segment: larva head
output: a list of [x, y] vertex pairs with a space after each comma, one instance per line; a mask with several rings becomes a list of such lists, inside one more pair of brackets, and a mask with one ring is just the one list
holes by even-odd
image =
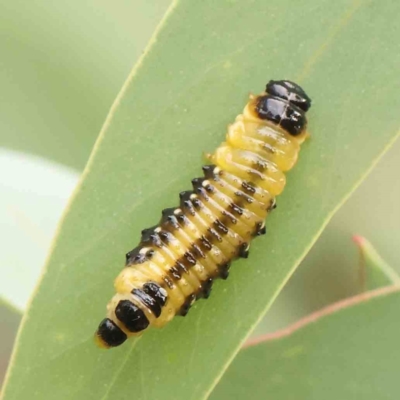
[[268, 95], [259, 96], [256, 100], [255, 110], [257, 115], [260, 119], [266, 120], [280, 126], [293, 136], [298, 136], [305, 132], [307, 122], [304, 111], [291, 103], [278, 97], [267, 94]]
[[293, 82], [285, 80], [279, 81], [270, 81], [266, 87], [266, 92], [256, 98], [252, 101], [254, 105], [253, 109], [258, 118], [269, 121], [281, 127], [289, 134], [296, 137], [299, 142], [303, 141], [307, 135], [306, 131], [307, 121], [305, 114], [311, 105], [311, 101], [302, 88]]
[[283, 80], [277, 81], [272, 80], [267, 83], [266, 89], [266, 93], [279, 98], [289, 101], [291, 104], [296, 106], [301, 109], [305, 112], [311, 107], [311, 100], [300, 86], [293, 82], [287, 80]]

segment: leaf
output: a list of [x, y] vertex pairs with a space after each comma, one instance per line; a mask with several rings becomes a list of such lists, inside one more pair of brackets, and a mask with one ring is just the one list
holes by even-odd
[[3, 33], [0, 37], [0, 47], [2, 51], [2, 61], [0, 65], [0, 82], [3, 100], [0, 110], [0, 138], [1, 146], [39, 155], [81, 170], [85, 165], [105, 115], [131, 67], [140, 54], [170, 1], [166, 0], [149, 1], [137, 0], [133, 2], [100, 0], [57, 2], [48, 2], [45, 7], [32, 2], [0, 0], [0, 24]]
[[396, 286], [383, 288], [342, 301], [308, 317], [293, 326], [272, 335], [267, 335], [264, 340], [241, 351], [217, 386], [210, 398], [219, 400], [248, 398], [250, 392], [253, 400], [272, 398], [277, 400], [294, 398], [298, 400], [329, 399], [396, 399], [398, 394], [398, 366], [400, 362], [400, 353], [396, 351], [399, 331], [398, 312], [400, 305], [400, 288]]
[[[326, 306], [359, 293], [389, 285], [400, 283], [397, 272], [385, 262], [368, 240], [358, 235], [353, 236], [353, 241], [359, 246], [358, 263], [355, 254], [354, 249], [348, 235], [344, 235], [342, 231], [335, 230], [332, 225], [337, 224], [338, 214], [343, 214], [343, 208], [348, 208], [348, 204], [358, 198], [360, 189], [357, 189], [355, 194], [351, 198], [332, 219], [312, 249], [301, 263], [274, 303], [252, 333], [248, 341], [267, 333], [276, 331]], [[372, 181], [371, 176], [383, 171], [379, 168], [375, 168], [362, 185]], [[394, 199], [387, 199], [389, 211]], [[362, 221], [368, 211], [358, 217]], [[335, 266], [335, 260], [341, 263]], [[327, 240], [327, 233], [332, 236]], [[340, 246], [340, 254], [336, 250]], [[351, 253], [347, 248], [353, 249]], [[389, 168], [385, 168], [387, 174]], [[346, 291], [351, 288], [350, 293]], [[392, 151], [397, 147], [393, 146]], [[320, 256], [319, 261], [316, 255]], [[347, 283], [348, 288], [344, 287]]]
[[[5, 400], [29, 398], [42, 400], [49, 393], [56, 399], [132, 399], [202, 399], [209, 393], [251, 330], [267, 309], [331, 216], [394, 139], [400, 125], [398, 90], [395, 85], [399, 60], [398, 43], [394, 40], [400, 27], [396, 22], [396, 3], [307, 1], [293, 2], [273, 0], [267, 3], [192, 1], [174, 3], [142, 59], [129, 78], [113, 107], [82, 180], [61, 227], [39, 288], [26, 315], [4, 395]], [[303, 148], [300, 162], [289, 178], [287, 190], [279, 199], [278, 210], [268, 219], [269, 238], [255, 241], [249, 262], [236, 262], [229, 283], [217, 282], [210, 301], [198, 303], [186, 318], [177, 318], [163, 330], [153, 330], [136, 341], [109, 352], [101, 352], [92, 345], [92, 333], [103, 316], [105, 305], [112, 293], [112, 280], [123, 265], [125, 252], [138, 242], [140, 229], [158, 222], [160, 209], [177, 203], [177, 192], [188, 187], [189, 178], [200, 175], [200, 152], [211, 149], [222, 141], [226, 126], [243, 107], [249, 90], [260, 91], [268, 78], [286, 78], [300, 81], [313, 98], [314, 106], [310, 114], [311, 139]]]
[[10, 304], [0, 297], [0, 327], [1, 331], [0, 352], [0, 389], [7, 368], [9, 357], [10, 357], [17, 330], [20, 322], [21, 316], [21, 312], [14, 307]]
[[[2, 250], [0, 254], [0, 264], [6, 271], [0, 281], [0, 295], [21, 309], [25, 309], [27, 303], [35, 287], [48, 252], [59, 220], [71, 194], [79, 179], [78, 174], [60, 164], [56, 164], [45, 159], [7, 150], [0, 150], [0, 218], [2, 222], [0, 226], [0, 237], [2, 237]], [[27, 263], [27, 254], [29, 254], [29, 263]]]
[[[400, 255], [397, 248], [400, 238], [399, 222], [400, 218], [400, 181], [397, 177], [400, 166], [400, 143], [398, 139], [368, 176], [334, 216], [324, 230], [311, 250], [304, 259], [279, 295], [271, 308], [251, 335], [257, 335], [277, 330], [323, 307], [345, 298], [352, 296], [360, 292], [359, 270], [359, 253], [350, 239], [358, 231], [372, 242], [392, 268], [400, 274]], [[374, 286], [369, 286], [369, 289], [381, 286], [382, 282]], [[384, 279], [385, 285], [390, 282]]]
[[392, 267], [387, 264], [367, 239], [357, 235], [352, 238], [359, 248], [360, 254], [360, 280], [364, 288], [370, 290], [380, 286], [387, 285], [391, 283], [396, 284], [400, 284], [400, 278], [396, 271]]

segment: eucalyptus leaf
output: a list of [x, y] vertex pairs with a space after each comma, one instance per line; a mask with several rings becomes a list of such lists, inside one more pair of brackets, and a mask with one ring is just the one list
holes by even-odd
[[[385, 261], [387, 256], [385, 250], [385, 260], [370, 242], [364, 237], [355, 234], [352, 241], [348, 235], [339, 230], [334, 231], [332, 225], [349, 205], [359, 197], [360, 187], [356, 192], [332, 219], [312, 249], [301, 263], [294, 273], [262, 320], [253, 331], [249, 340], [281, 329], [327, 306], [360, 293], [393, 284], [399, 284], [399, 276], [396, 270]], [[378, 167], [374, 169], [361, 186], [365, 186], [367, 182], [373, 182], [374, 175], [381, 173], [382, 169]], [[396, 202], [396, 197], [388, 199], [388, 212], [392, 211], [390, 202]], [[366, 211], [357, 217], [361, 220], [370, 213]], [[399, 147], [400, 142], [397, 141], [390, 151]], [[340, 242], [340, 254], [336, 251], [338, 246]], [[326, 240], [328, 230], [331, 238]], [[387, 224], [392, 223], [387, 217]], [[336, 298], [332, 298], [332, 294], [336, 294]], [[349, 294], [348, 288], [353, 289]], [[388, 173], [389, 169], [383, 171]], [[338, 263], [335, 266], [335, 259]]]
[[0, 146], [41, 156], [74, 168], [81, 171], [85, 165], [107, 111], [133, 64], [137, 60], [171, 0], [137, 0], [133, 1], [117, 0], [92, 0], [46, 1], [0, 0], [0, 46], [1, 50], [0, 83], [3, 101], [0, 110]]
[[21, 312], [1, 297], [0, 298], [0, 327], [1, 331], [0, 350], [0, 389], [7, 367], [9, 358], [12, 350], [15, 337], [21, 318]]
[[217, 386], [209, 399], [216, 400], [251, 398], [255, 400], [262, 399], [330, 400], [343, 399], [358, 399], [369, 400], [398, 398], [398, 366], [400, 362], [400, 352], [396, 351], [400, 328], [398, 314], [400, 303], [400, 289], [393, 286], [385, 289], [379, 289], [369, 294], [348, 300], [327, 308], [324, 312], [299, 324], [295, 328], [284, 330], [279, 333], [241, 351]]
[[361, 236], [356, 235], [352, 238], [359, 248], [360, 256], [360, 266], [359, 270], [360, 280], [364, 288], [370, 290], [382, 286], [391, 284], [400, 284], [400, 278], [397, 272], [389, 265], [386, 262], [368, 240]]
[[[174, 1], [143, 57], [130, 76], [109, 115], [77, 191], [63, 220], [41, 282], [25, 316], [3, 399], [145, 399], [202, 399], [208, 395], [250, 332], [266, 311], [290, 275], [310, 248], [330, 218], [396, 137], [400, 124], [400, 99], [397, 86], [400, 43], [392, 39], [400, 34], [397, 17], [400, 6], [397, 2], [304, 1], [292, 2], [279, 0], [247, 2]], [[243, 108], [249, 91], [260, 92], [269, 78], [292, 79], [302, 84], [315, 102], [309, 116], [312, 137], [303, 147], [299, 163], [289, 176], [287, 190], [278, 200], [278, 208], [267, 222], [268, 236], [254, 241], [249, 260], [234, 264], [229, 281], [216, 283], [210, 300], [197, 303], [186, 318], [177, 318], [164, 329], [147, 332], [142, 338], [108, 352], [99, 351], [92, 343], [92, 333], [103, 316], [105, 305], [113, 292], [112, 281], [124, 263], [124, 254], [138, 243], [140, 230], [157, 222], [162, 208], [177, 204], [177, 193], [188, 187], [189, 179], [200, 175], [201, 152], [211, 150], [223, 140], [226, 127]]]

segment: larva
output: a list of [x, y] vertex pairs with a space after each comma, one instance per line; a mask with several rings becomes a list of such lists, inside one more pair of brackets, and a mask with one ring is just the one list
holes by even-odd
[[270, 211], [275, 208], [275, 197], [281, 193], [286, 183], [284, 172], [290, 170], [296, 163], [301, 144], [307, 136], [305, 114], [312, 102], [300, 86], [290, 81], [269, 81], [265, 91], [258, 96], [251, 96], [243, 111], [228, 128], [226, 139], [209, 158], [211, 164], [203, 166], [204, 177], [192, 179], [193, 190], [180, 192], [180, 207], [164, 209], [158, 225], [142, 231], [140, 244], [126, 255], [126, 265], [115, 281], [116, 293], [107, 306], [107, 317], [100, 324], [94, 336], [99, 347], [108, 348], [120, 345], [129, 337], [139, 335], [150, 326], [162, 327], [176, 315], [185, 315], [195, 300], [209, 297], [213, 280], [217, 278], [227, 278], [231, 261], [239, 257], [248, 258], [250, 240], [265, 233], [265, 219]]

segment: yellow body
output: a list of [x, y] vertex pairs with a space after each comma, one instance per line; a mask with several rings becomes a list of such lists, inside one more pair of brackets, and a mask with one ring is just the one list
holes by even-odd
[[[172, 240], [164, 247], [150, 246], [145, 247], [140, 251], [147, 252], [151, 247], [155, 254], [150, 260], [140, 264], [128, 265], [124, 268], [115, 280], [116, 295], [110, 301], [107, 308], [107, 317], [114, 321], [127, 336], [134, 336], [140, 334], [130, 332], [118, 319], [115, 314], [116, 307], [120, 300], [128, 299], [144, 312], [151, 326], [161, 327], [171, 320], [181, 309], [187, 299], [196, 295], [203, 282], [210, 278], [218, 278], [220, 266], [238, 257], [238, 248], [243, 245], [247, 246], [255, 235], [255, 228], [264, 226], [264, 221], [274, 202], [274, 198], [282, 192], [286, 181], [284, 172], [290, 170], [297, 161], [300, 145], [308, 134], [304, 132], [297, 136], [292, 136], [280, 127], [268, 121], [259, 119], [254, 109], [255, 98], [251, 96], [242, 114], [238, 115], [234, 123], [229, 126], [225, 141], [209, 157], [210, 162], [215, 165], [214, 173], [217, 179], [205, 179], [203, 186], [211, 185], [213, 189], [208, 195], [208, 200], [203, 202], [203, 206], [193, 214], [186, 213], [188, 223], [173, 231]], [[210, 250], [202, 257], [196, 257], [196, 263], [178, 279], [173, 280], [171, 287], [165, 284], [165, 276], [170, 274], [170, 270], [181, 257], [215, 225], [215, 221], [223, 217], [226, 222], [227, 232], [218, 240], [213, 241]], [[158, 319], [131, 291], [135, 288], [140, 288], [148, 281], [155, 282], [167, 290], [168, 298]], [[238, 194], [242, 193], [241, 202], [242, 215], [233, 215], [230, 205], [238, 200]], [[251, 182], [254, 193], [246, 194], [243, 182]], [[101, 339], [97, 338], [98, 345], [108, 347]], [[192, 194], [191, 200], [198, 198], [198, 194]]]

